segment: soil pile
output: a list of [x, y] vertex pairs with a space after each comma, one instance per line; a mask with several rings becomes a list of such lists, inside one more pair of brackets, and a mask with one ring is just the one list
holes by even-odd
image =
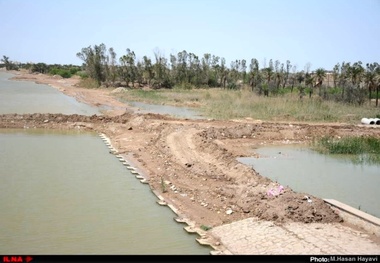
[[76, 129], [89, 130], [106, 134], [111, 140], [114, 147], [118, 150], [118, 154], [126, 154], [133, 165], [143, 173], [149, 181], [150, 187], [158, 192], [177, 208], [179, 212], [198, 225], [216, 226], [251, 217], [255, 217], [280, 223], [289, 222], [320, 223], [341, 222], [341, 218], [321, 199], [305, 193], [298, 193], [287, 187], [282, 186], [259, 174], [251, 168], [238, 162], [237, 157], [254, 155], [254, 149], [266, 144], [297, 143], [305, 143], [322, 136], [372, 136], [380, 138], [380, 130], [357, 125], [263, 122], [250, 119], [225, 121], [177, 119], [157, 114], [141, 114], [112, 97], [110, 89], [84, 89], [76, 86], [79, 79], [62, 79], [40, 74], [28, 74], [24, 72], [16, 72], [16, 78], [50, 85], [84, 103], [109, 109], [100, 116], [96, 115], [91, 116], [54, 114], [12, 114], [0, 115], [0, 128], [17, 128]]
[[118, 116], [96, 115], [91, 116], [54, 114], [10, 114], [0, 115], [0, 128], [84, 129], [104, 133], [111, 139], [115, 148], [121, 153], [127, 154], [136, 167], [148, 177], [151, 188], [156, 190], [167, 200], [178, 208], [179, 212], [200, 225], [215, 226], [250, 217], [257, 217], [279, 223], [288, 222], [320, 223], [340, 222], [341, 218], [321, 199], [304, 193], [298, 193], [287, 187], [282, 186], [257, 173], [251, 168], [238, 162], [236, 158], [240, 156], [252, 156], [254, 148], [269, 143], [297, 143], [310, 141], [317, 136], [345, 136], [349, 135], [362, 136], [370, 135], [380, 137], [379, 129], [373, 129], [350, 125], [322, 125], [254, 122], [202, 120], [180, 120], [156, 114], [137, 114], [128, 112]]

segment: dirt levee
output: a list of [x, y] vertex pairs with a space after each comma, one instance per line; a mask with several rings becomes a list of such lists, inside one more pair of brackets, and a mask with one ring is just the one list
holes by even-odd
[[[324, 125], [255, 122], [251, 121], [180, 120], [156, 114], [138, 114], [130, 112], [114, 116], [108, 115], [94, 116], [51, 114], [12, 114], [0, 115], [0, 128], [16, 128], [77, 129], [90, 130], [103, 133], [110, 137], [118, 152], [127, 154], [133, 164], [142, 171], [149, 180], [150, 187], [158, 192], [177, 208], [179, 212], [200, 225], [216, 226], [246, 218], [255, 217], [280, 223], [287, 222], [319, 222], [323, 223], [343, 221], [322, 199], [303, 193], [298, 193], [287, 187], [282, 186], [262, 176], [249, 167], [238, 162], [235, 157], [252, 155], [254, 148], [267, 143], [297, 143], [309, 141], [316, 137], [325, 135], [336, 136], [374, 136], [380, 139], [380, 130], [351, 125], [323, 124]], [[311, 198], [313, 202], [309, 202], [305, 195]]]

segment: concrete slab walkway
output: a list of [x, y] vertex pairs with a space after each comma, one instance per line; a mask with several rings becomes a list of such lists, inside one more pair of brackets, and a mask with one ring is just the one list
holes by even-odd
[[369, 235], [338, 223], [330, 224], [313, 223], [309, 224], [299, 223], [290, 223], [279, 226], [274, 224], [273, 222], [263, 221], [256, 218], [247, 219], [216, 227], [208, 231], [222, 243], [227, 250], [222, 254], [253, 255], [380, 255], [380, 245], [371, 241]]

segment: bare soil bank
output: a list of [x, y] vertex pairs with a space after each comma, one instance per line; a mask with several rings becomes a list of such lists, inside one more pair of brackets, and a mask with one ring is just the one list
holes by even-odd
[[267, 195], [270, 189], [277, 189], [280, 185], [262, 176], [251, 168], [238, 162], [235, 157], [251, 156], [254, 148], [265, 144], [298, 143], [308, 142], [314, 138], [325, 135], [336, 136], [373, 136], [380, 139], [380, 129], [358, 125], [291, 123], [276, 123], [257, 121], [251, 119], [226, 121], [206, 120], [184, 120], [156, 114], [143, 114], [127, 109], [125, 105], [113, 97], [110, 89], [102, 89], [92, 90], [76, 87], [77, 79], [63, 79], [46, 76], [22, 73], [17, 79], [25, 79], [51, 85], [65, 93], [93, 106], [106, 106], [110, 109], [101, 116], [89, 116], [53, 114], [26, 114], [22, 115], [12, 114], [0, 115], [0, 128], [35, 128], [58, 129], [76, 129], [91, 130], [106, 134], [120, 153], [127, 154], [132, 164], [148, 178], [150, 187], [158, 192], [178, 209], [179, 213], [196, 223], [198, 227], [202, 225], [213, 227], [251, 217], [257, 217], [264, 220], [269, 220], [279, 224], [286, 222], [323, 223], [342, 222], [341, 218], [321, 199], [307, 194], [314, 201], [310, 204], [304, 197], [306, 193], [298, 193], [287, 187], [278, 195], [274, 196]]

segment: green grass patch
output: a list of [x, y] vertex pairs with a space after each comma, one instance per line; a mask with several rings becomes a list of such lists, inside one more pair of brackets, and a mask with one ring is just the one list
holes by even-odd
[[166, 193], [167, 191], [166, 185], [164, 181], [163, 177], [161, 177], [161, 189], [163, 193]]
[[207, 231], [211, 229], [212, 229], [212, 227], [204, 225], [201, 225], [200, 228], [205, 231]]
[[373, 163], [380, 164], [380, 139], [372, 137], [350, 137], [338, 138], [328, 137], [324, 137], [314, 142], [312, 148], [318, 152], [330, 154], [349, 155], [352, 157], [354, 162], [365, 163]]

